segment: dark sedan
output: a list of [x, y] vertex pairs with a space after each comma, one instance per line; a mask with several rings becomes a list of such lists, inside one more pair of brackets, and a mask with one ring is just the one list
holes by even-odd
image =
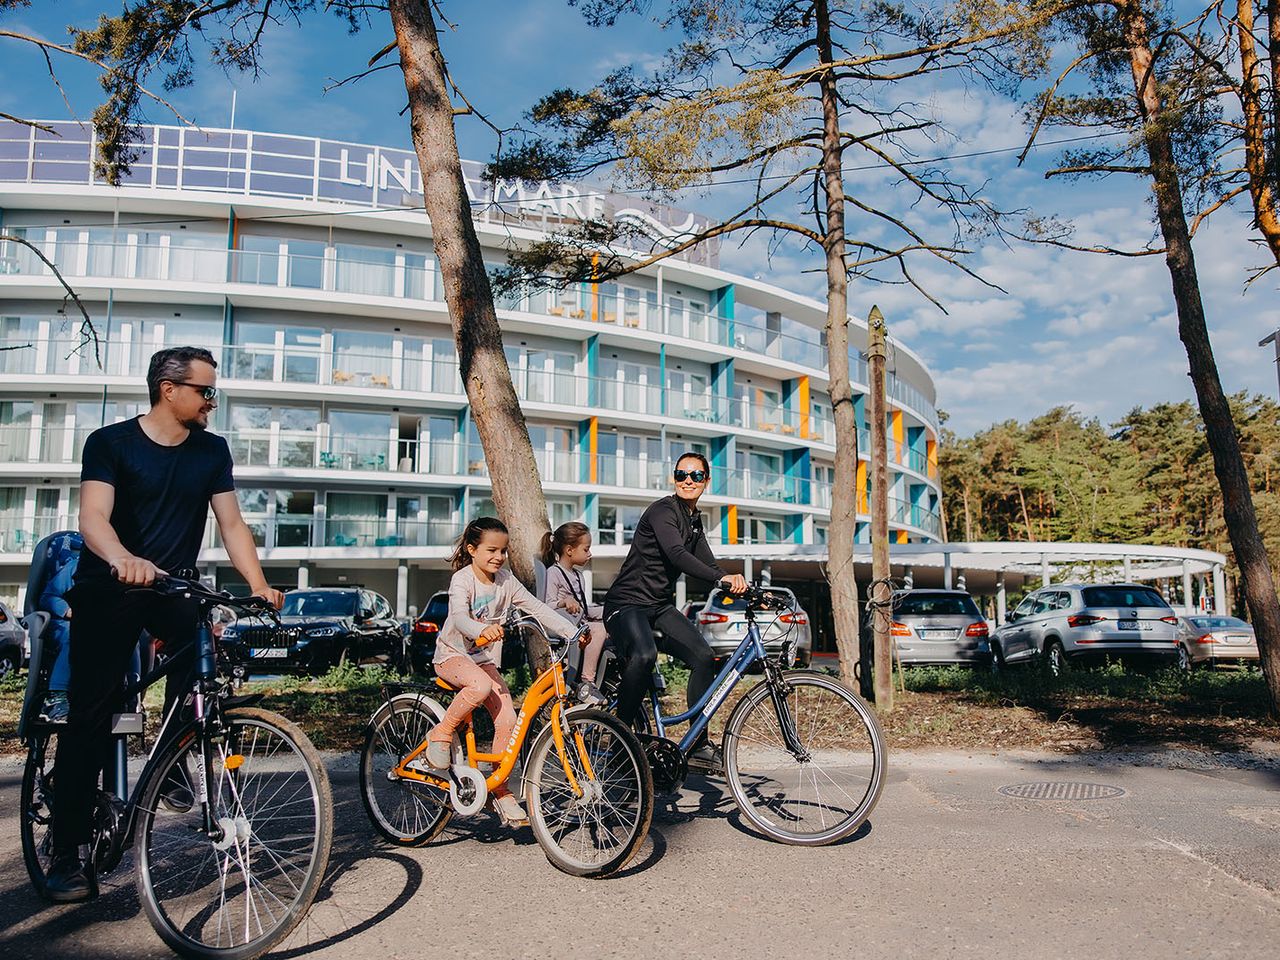
[[222, 649], [231, 660], [248, 664], [252, 672], [274, 672], [297, 671], [320, 674], [339, 664], [380, 663], [398, 669], [404, 669], [407, 650], [401, 628], [387, 600], [375, 592], [359, 588], [317, 588], [291, 591], [285, 595], [279, 626], [243, 618], [225, 628], [221, 640]]

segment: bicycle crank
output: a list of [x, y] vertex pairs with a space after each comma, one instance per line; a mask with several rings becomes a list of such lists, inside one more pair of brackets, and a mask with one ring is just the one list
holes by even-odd
[[450, 800], [455, 812], [462, 816], [470, 816], [479, 812], [484, 806], [488, 797], [488, 791], [486, 781], [483, 775], [473, 767], [462, 764], [454, 764], [450, 769], [450, 785], [449, 790]]

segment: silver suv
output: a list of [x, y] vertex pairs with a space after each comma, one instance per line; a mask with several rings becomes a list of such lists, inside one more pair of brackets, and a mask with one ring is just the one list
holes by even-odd
[[1131, 584], [1056, 584], [1037, 590], [1022, 600], [992, 637], [993, 656], [997, 665], [1018, 663], [1042, 656], [1050, 673], [1058, 677], [1072, 661], [1109, 656], [1177, 661], [1178, 617], [1157, 591], [1148, 586]]
[[[688, 614], [711, 647], [717, 659], [729, 656], [738, 646], [747, 632], [746, 605], [742, 599], [716, 587], [703, 604], [693, 604]], [[799, 604], [792, 591], [786, 588], [769, 586], [768, 591], [789, 597], [790, 609], [781, 612], [760, 610], [755, 613], [756, 622], [767, 653], [774, 655], [781, 651], [784, 640], [790, 638], [797, 639], [796, 662], [799, 667], [810, 664], [812, 640], [808, 615]]]

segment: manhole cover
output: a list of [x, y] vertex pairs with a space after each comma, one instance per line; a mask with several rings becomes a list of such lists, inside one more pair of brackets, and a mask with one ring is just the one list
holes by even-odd
[[1071, 801], [1109, 799], [1122, 796], [1126, 792], [1121, 788], [1102, 784], [1067, 781], [1042, 781], [1007, 785], [999, 788], [998, 792], [1006, 796], [1022, 799], [1037, 800], [1064, 800]]

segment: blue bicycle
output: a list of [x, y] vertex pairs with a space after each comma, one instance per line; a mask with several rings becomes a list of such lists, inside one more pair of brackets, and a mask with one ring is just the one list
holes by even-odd
[[[675, 790], [687, 777], [689, 753], [742, 678], [760, 665], [765, 677], [738, 700], [724, 728], [722, 746], [724, 774], [733, 797], [745, 818], [766, 837], [789, 844], [815, 846], [833, 843], [854, 833], [867, 819], [881, 796], [887, 762], [887, 747], [872, 709], [846, 685], [821, 672], [794, 669], [798, 636], [791, 629], [778, 656], [767, 655], [756, 617], [757, 612], [789, 610], [791, 601], [783, 595], [753, 586], [746, 592], [746, 634], [705, 694], [683, 714], [663, 716], [660, 705], [663, 677], [656, 671], [647, 710], [643, 710], [635, 725], [649, 759], [655, 784]], [[666, 728], [683, 723], [691, 724], [678, 744], [666, 738]], [[616, 672], [606, 682], [606, 692], [618, 682]]]

